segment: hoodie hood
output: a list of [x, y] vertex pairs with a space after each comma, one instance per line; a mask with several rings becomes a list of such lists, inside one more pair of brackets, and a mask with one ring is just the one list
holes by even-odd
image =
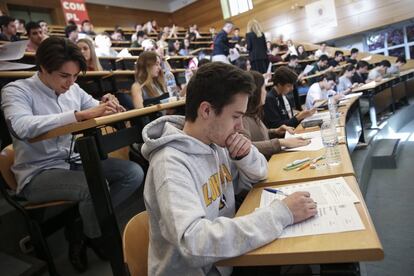
[[162, 148], [166, 147], [166, 146], [174, 148], [181, 152], [189, 154], [205, 155], [205, 154], [209, 155], [215, 152], [213, 148], [197, 139], [184, 133], [183, 129], [185, 121], [185, 116], [172, 115], [170, 116], [164, 116], [157, 119], [145, 126], [142, 132], [144, 143], [141, 150], [144, 157], [150, 161], [152, 154]]

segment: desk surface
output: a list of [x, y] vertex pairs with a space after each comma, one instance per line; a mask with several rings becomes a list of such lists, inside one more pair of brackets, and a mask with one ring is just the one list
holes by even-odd
[[[384, 256], [383, 249], [369, 214], [355, 177], [349, 176], [344, 178], [349, 186], [357, 195], [361, 202], [355, 204], [366, 230], [338, 233], [288, 238], [276, 240], [260, 248], [238, 257], [219, 262], [219, 265], [232, 266], [242, 266], [304, 264], [314, 264], [327, 263], [350, 262], [382, 260]], [[261, 195], [263, 188], [254, 188], [249, 193], [238, 211], [236, 216], [242, 216], [253, 212], [259, 205]]]
[[307, 157], [316, 158], [324, 154], [325, 150], [324, 148], [318, 151], [283, 152], [272, 156], [268, 163], [269, 169], [268, 179], [256, 185], [263, 186], [269, 185], [269, 183], [279, 184], [313, 180], [330, 178], [333, 177], [355, 175], [351, 160], [349, 155], [347, 146], [343, 144], [339, 145], [338, 146], [341, 158], [341, 164], [339, 165], [330, 167], [325, 165], [325, 160], [321, 160], [316, 164], [321, 165], [314, 169], [306, 168], [300, 171], [293, 170], [287, 171], [283, 169], [286, 165], [293, 162], [294, 160], [303, 159]]
[[181, 106], [185, 104], [185, 100], [177, 101], [161, 104], [151, 106], [139, 109], [136, 109], [125, 112], [109, 115], [87, 120], [82, 122], [78, 122], [56, 128], [30, 140], [30, 142], [37, 142], [43, 140], [57, 137], [63, 135], [80, 132], [80, 131], [88, 129], [106, 125], [120, 121], [127, 120], [135, 117], [142, 116], [159, 111], [163, 110], [177, 107]]

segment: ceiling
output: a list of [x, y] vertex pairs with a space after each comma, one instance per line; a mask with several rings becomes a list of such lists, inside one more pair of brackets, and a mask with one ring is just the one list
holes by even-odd
[[164, 12], [173, 12], [183, 7], [196, 1], [197, 0], [116, 0], [118, 1], [110, 0], [85, 0], [85, 2], [90, 3], [112, 6], [129, 8], [149, 10]]

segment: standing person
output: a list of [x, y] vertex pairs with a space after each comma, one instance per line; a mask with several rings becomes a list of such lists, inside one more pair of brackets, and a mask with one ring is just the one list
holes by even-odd
[[287, 67], [282, 65], [281, 67], [277, 68], [272, 77], [273, 87], [267, 94], [264, 106], [264, 122], [268, 128], [277, 128], [283, 125], [295, 127], [305, 118], [311, 116], [315, 111], [314, 109], [302, 111], [296, 114], [294, 114], [289, 101], [286, 96], [293, 91], [295, 85], [298, 77], [297, 74]]
[[267, 54], [267, 49], [265, 36], [259, 23], [257, 20], [253, 19], [248, 22], [247, 27], [246, 41], [247, 43], [247, 49], [249, 52], [249, 56], [251, 63], [252, 69], [259, 72], [263, 74], [266, 73], [269, 61]]
[[232, 30], [233, 26], [232, 22], [226, 21], [222, 29], [216, 36], [214, 40], [214, 47], [212, 55], [212, 60], [213, 62], [218, 61], [225, 63], [230, 64], [228, 57], [230, 49], [232, 48], [228, 38], [228, 34], [230, 34]]
[[[15, 159], [12, 169], [17, 181], [17, 194], [25, 198], [28, 202], [37, 204], [45, 202], [65, 200], [78, 202], [79, 213], [83, 223], [83, 232], [86, 238], [81, 235], [73, 233], [67, 236], [69, 240], [69, 259], [77, 271], [84, 272], [87, 268], [86, 243], [99, 252], [99, 256], [108, 256], [102, 246], [101, 233], [86, 178], [81, 165], [75, 161], [80, 156], [74, 152], [72, 145], [72, 135], [68, 134], [34, 143], [29, 142], [29, 140], [57, 127], [105, 115], [116, 113], [124, 110], [113, 95], [108, 94], [103, 97], [101, 102], [94, 99], [75, 83], [76, 79], [80, 72], [86, 72], [86, 65], [85, 60], [79, 48], [72, 42], [64, 38], [50, 37], [41, 43], [36, 53], [36, 61], [40, 69], [36, 74], [29, 78], [15, 81], [8, 84], [2, 89], [2, 99], [1, 106], [7, 122], [13, 136], [13, 145], [15, 152]], [[101, 162], [104, 176], [107, 180], [113, 205], [118, 206], [132, 194], [142, 183], [144, 176], [142, 169], [135, 163], [119, 159], [109, 158]]]
[[251, 189], [253, 184], [267, 177], [267, 161], [251, 143], [248, 139], [239, 133], [242, 128], [242, 119], [247, 107], [248, 99], [255, 87], [252, 79], [249, 74], [233, 66], [217, 62], [212, 62], [201, 67], [191, 79], [188, 85], [186, 101], [186, 116], [165, 116], [150, 123], [143, 130], [144, 144], [142, 148], [143, 156], [150, 161], [144, 192], [144, 200], [149, 218], [149, 230], [148, 275], [219, 275], [226, 276], [231, 274], [232, 267], [219, 267], [214, 264], [220, 260], [241, 255], [275, 240], [286, 226], [306, 219], [317, 214], [316, 204], [307, 192], [294, 193], [282, 200], [275, 200], [268, 206], [242, 217], [235, 218], [235, 193]]
[[2, 41], [11, 41], [11, 42], [20, 40], [18, 36], [16, 35], [17, 31], [15, 23], [15, 19], [6, 15], [2, 16], [0, 16], [0, 30], [1, 28], [0, 39]]
[[95, 48], [92, 41], [90, 39], [84, 38], [85, 39], [80, 39], [77, 41], [77, 45], [81, 50], [83, 56], [84, 56], [87, 66], [87, 71], [102, 71], [103, 69], [96, 55]]
[[26, 24], [25, 29], [27, 30], [27, 34], [29, 39], [26, 50], [28, 52], [36, 52], [39, 46], [43, 40], [47, 38], [47, 37], [43, 32], [39, 24], [35, 22], [31, 21]]
[[259, 151], [261, 153], [268, 159], [274, 154], [279, 153], [282, 149], [282, 147], [291, 148], [308, 145], [311, 141], [308, 139], [303, 139], [294, 137], [285, 139], [277, 139], [284, 136], [286, 131], [292, 134], [294, 132], [294, 128], [283, 125], [277, 128], [268, 129], [262, 121], [263, 115], [263, 105], [265, 104], [266, 96], [265, 80], [262, 74], [256, 71], [249, 71], [255, 82], [256, 88], [252, 96], [249, 97], [246, 113], [243, 117], [243, 129], [241, 133], [246, 136]]

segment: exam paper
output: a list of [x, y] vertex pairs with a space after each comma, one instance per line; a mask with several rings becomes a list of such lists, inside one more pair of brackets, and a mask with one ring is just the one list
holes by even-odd
[[302, 222], [286, 227], [279, 238], [286, 238], [303, 236], [324, 234], [333, 233], [353, 231], [361, 230], [365, 229], [360, 217], [353, 203], [348, 203], [346, 204], [323, 206], [318, 206], [318, 214], [314, 217]]
[[328, 112], [315, 112], [312, 116], [305, 118], [302, 122], [317, 120], [321, 119], [322, 120], [325, 122], [326, 121], [330, 121], [330, 113]]
[[[336, 178], [298, 183], [293, 185], [278, 187], [277, 189], [283, 192], [288, 195], [298, 191], [305, 191], [309, 192], [313, 200], [317, 202], [318, 206], [323, 205], [333, 205], [347, 203], [358, 203], [359, 199], [352, 190], [351, 190], [343, 177], [338, 177]], [[282, 200], [284, 197], [283, 195], [271, 193], [263, 190], [260, 203], [260, 208], [264, 207], [269, 206], [272, 201], [276, 199]]]
[[237, 49], [233, 48], [234, 49], [230, 49], [229, 58], [231, 62], [232, 60], [232, 62], [239, 58], [240, 56], [240, 55]]
[[306, 65], [306, 66], [303, 72], [304, 75], [308, 74], [314, 67], [313, 65]]
[[[278, 190], [282, 191], [286, 194], [291, 194], [298, 191], [306, 191], [310, 193], [312, 199], [317, 202], [318, 210], [318, 214], [314, 217], [303, 222], [286, 227], [279, 238], [296, 237], [301, 236], [322, 234], [340, 232], [362, 230], [365, 228], [353, 203], [360, 202], [358, 198], [348, 185], [343, 177], [314, 181], [300, 183], [282, 187], [277, 187]], [[276, 194], [263, 190], [260, 202], [260, 208], [269, 206], [273, 200], [277, 199], [282, 200], [285, 196]]]
[[22, 40], [20, 41], [12, 42], [4, 44], [0, 46], [0, 61], [4, 61], [17, 60], [22, 58], [23, 57], [28, 44], [29, 40]]
[[311, 143], [305, 146], [293, 148], [285, 148], [286, 151], [316, 151], [321, 149], [325, 147], [324, 146], [322, 140], [321, 133], [319, 130], [317, 131], [310, 132], [298, 134], [293, 134], [293, 135], [287, 132], [286, 132], [285, 136], [285, 140], [287, 138], [297, 137], [295, 138], [301, 137], [307, 139], [311, 139]]
[[362, 95], [364, 93], [360, 92], [358, 93], [351, 93], [344, 96], [344, 99], [349, 99], [354, 97], [358, 97]]

